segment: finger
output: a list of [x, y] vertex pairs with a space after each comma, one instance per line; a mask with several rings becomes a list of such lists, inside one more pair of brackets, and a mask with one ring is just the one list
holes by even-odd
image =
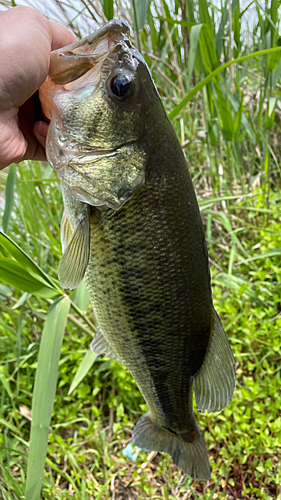
[[50, 35], [51, 45], [51, 50], [55, 50], [64, 46], [74, 43], [77, 39], [67, 28], [57, 23], [50, 21], [48, 23]]
[[46, 161], [46, 155], [44, 147], [38, 142], [33, 146], [33, 150], [32, 157], [30, 154], [26, 154], [18, 161], [15, 162], [17, 163], [20, 161], [27, 160]]
[[44, 149], [46, 146], [46, 140], [48, 128], [48, 124], [46, 122], [42, 121], [39, 121], [35, 123], [33, 127], [33, 133], [37, 140], [41, 145]]

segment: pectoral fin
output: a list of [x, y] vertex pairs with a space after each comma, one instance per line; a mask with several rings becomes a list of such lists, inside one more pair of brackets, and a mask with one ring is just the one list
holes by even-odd
[[78, 223], [73, 233], [71, 231], [70, 224], [67, 217], [64, 214], [62, 222], [62, 245], [64, 253], [59, 263], [58, 272], [60, 283], [63, 288], [74, 289], [78, 286], [83, 279], [88, 264], [90, 249], [90, 241], [89, 218], [87, 213]]
[[67, 246], [71, 238], [72, 234], [72, 232], [69, 220], [65, 212], [66, 211], [64, 211], [61, 223], [61, 238], [62, 248], [62, 252], [65, 253]]
[[235, 385], [235, 360], [227, 337], [220, 320], [215, 310], [213, 308], [212, 319], [212, 323], [210, 340], [207, 352], [205, 356], [203, 364], [198, 373], [194, 376], [193, 383], [193, 387], [195, 391], [197, 407], [200, 411], [215, 412], [222, 410], [229, 402], [233, 393]]
[[122, 363], [122, 362], [113, 350], [104, 337], [102, 330], [99, 328], [96, 333], [91, 343], [91, 349], [95, 354], [99, 355], [103, 355], [112, 359], [120, 363]]

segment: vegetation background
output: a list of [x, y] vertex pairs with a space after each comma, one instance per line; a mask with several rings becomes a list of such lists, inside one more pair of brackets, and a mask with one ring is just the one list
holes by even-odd
[[[49, 166], [40, 163], [26, 162], [0, 172], [0, 206], [3, 231], [0, 235], [0, 497], [6, 500], [25, 498], [31, 500], [42, 499], [178, 499], [281, 499], [280, 457], [281, 441], [280, 386], [281, 269], [280, 168], [280, 79], [281, 75], [278, 0], [240, 2], [236, 0], [135, 0], [131, 2], [122, 0], [77, 0], [69, 5], [61, 0], [53, 0], [45, 4], [30, 0], [31, 5], [70, 27], [77, 36], [84, 36], [114, 16], [125, 18], [134, 28], [135, 41], [150, 67], [160, 94], [182, 145], [198, 197], [207, 236], [211, 264], [214, 301], [232, 345], [237, 365], [237, 385], [232, 401], [219, 415], [196, 415], [205, 438], [212, 468], [212, 478], [206, 483], [194, 482], [175, 467], [167, 455], [141, 452], [135, 462], [121, 452], [129, 442], [134, 424], [147, 407], [129, 373], [116, 362], [94, 356], [88, 348], [95, 329], [95, 322], [84, 285], [68, 295], [59, 288], [56, 270], [61, 254], [59, 229], [63, 208], [58, 180]], [[14, 6], [16, 1], [1, 0], [0, 11]], [[252, 56], [262, 50], [265, 56]], [[236, 64], [225, 68], [233, 59]]]

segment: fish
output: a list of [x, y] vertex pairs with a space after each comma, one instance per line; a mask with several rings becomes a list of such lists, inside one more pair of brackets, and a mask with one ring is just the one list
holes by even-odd
[[65, 289], [75, 289], [84, 278], [99, 327], [90, 347], [97, 355], [104, 355], [123, 364], [134, 378], [149, 408], [140, 418], [133, 431], [132, 443], [146, 451], [167, 452], [179, 468], [195, 480], [207, 481], [212, 473], [204, 440], [193, 413], [193, 392], [199, 412], [219, 412], [229, 403], [235, 387], [235, 363], [230, 344], [213, 304], [208, 254], [204, 230], [196, 196], [180, 143], [167, 115], [150, 71], [143, 57], [130, 41], [130, 28], [126, 22], [115, 19], [85, 38], [52, 53], [49, 76], [39, 91], [44, 114], [50, 118], [46, 149], [48, 161], [61, 180], [64, 208], [61, 229], [63, 255], [58, 268], [60, 283]]

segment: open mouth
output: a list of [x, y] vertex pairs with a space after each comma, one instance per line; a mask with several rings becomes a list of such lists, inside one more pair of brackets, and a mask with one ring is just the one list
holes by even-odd
[[104, 62], [111, 54], [117, 50], [118, 43], [128, 39], [130, 29], [126, 22], [123, 21], [113, 20], [87, 37], [63, 48], [52, 51], [50, 59], [50, 65], [48, 77], [39, 90], [39, 94], [43, 112], [48, 119], [51, 119], [51, 113], [53, 97], [54, 93], [60, 90], [65, 92], [91, 85], [93, 87], [98, 86], [101, 77], [102, 69]]
[[98, 62], [106, 58], [119, 41], [123, 40], [129, 32], [129, 26], [124, 21], [113, 20], [87, 37], [63, 48], [55, 50], [51, 54], [49, 77], [53, 82], [59, 85], [64, 85], [76, 80], [86, 72]]

